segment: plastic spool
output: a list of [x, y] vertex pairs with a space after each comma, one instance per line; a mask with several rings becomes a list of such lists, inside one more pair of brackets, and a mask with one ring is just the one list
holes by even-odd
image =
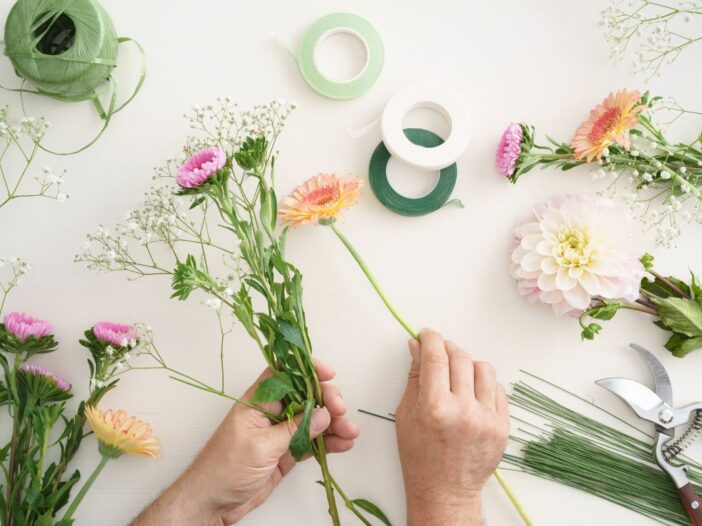
[[[456, 162], [466, 150], [470, 142], [472, 129], [470, 116], [463, 102], [452, 92], [440, 86], [429, 84], [414, 84], [403, 89], [393, 96], [384, 108], [381, 119], [381, 130], [383, 142], [391, 154], [416, 167], [427, 170], [439, 170]], [[419, 108], [427, 108], [435, 110], [445, 117], [450, 125], [450, 134], [443, 143], [434, 147], [424, 147], [414, 144], [403, 131], [403, 120], [408, 113]]]
[[[388, 209], [398, 214], [406, 216], [421, 216], [435, 211], [448, 204], [457, 179], [457, 167], [455, 163], [441, 169], [437, 183], [430, 193], [418, 198], [408, 198], [398, 193], [390, 184], [387, 177], [387, 165], [392, 156], [382, 141], [374, 151], [369, 164], [369, 179], [371, 187], [378, 200]], [[438, 135], [428, 130], [417, 128], [407, 128], [402, 131], [411, 143], [422, 148], [436, 148], [444, 142]], [[453, 200], [460, 206], [464, 206], [457, 200]]]
[[[378, 79], [382, 71], [384, 63], [384, 46], [379, 33], [368, 21], [359, 16], [348, 13], [334, 13], [322, 17], [312, 24], [305, 32], [301, 40], [297, 57], [299, 67], [303, 77], [310, 87], [325, 97], [339, 100], [356, 98], [366, 92]], [[327, 78], [320, 72], [316, 62], [316, 51], [323, 42], [332, 35], [341, 33], [348, 34], [358, 39], [364, 46], [366, 53], [366, 61], [364, 66], [358, 74], [350, 79], [342, 81], [334, 81]]]

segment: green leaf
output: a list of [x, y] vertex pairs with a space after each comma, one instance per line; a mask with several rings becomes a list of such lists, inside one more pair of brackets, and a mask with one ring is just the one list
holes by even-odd
[[260, 382], [251, 400], [252, 403], [257, 404], [267, 402], [273, 402], [281, 400], [288, 394], [294, 391], [292, 381], [286, 373], [280, 372]]
[[702, 305], [696, 301], [672, 297], [663, 299], [651, 298], [658, 307], [658, 313], [662, 322], [673, 330], [691, 338], [699, 336], [702, 336]]
[[190, 206], [189, 209], [193, 209], [195, 208], [204, 202], [206, 198], [205, 196], [201, 196], [194, 200], [193, 201]]
[[296, 401], [293, 401], [285, 408], [283, 412], [288, 419], [291, 420], [298, 414], [304, 410], [304, 405]]
[[197, 288], [208, 289], [217, 287], [217, 285], [212, 279], [207, 272], [200, 270], [195, 259], [192, 255], [188, 255], [184, 263], [180, 261], [176, 264], [172, 280], [172, 284], [173, 293], [170, 298], [177, 298], [182, 301], [187, 299], [193, 290]]
[[618, 309], [622, 307], [622, 303], [617, 301], [608, 301], [601, 306], [592, 309], [587, 313], [593, 318], [606, 321], [611, 320], [615, 315]]
[[312, 442], [310, 438], [310, 424], [312, 412], [314, 405], [314, 400], [306, 400], [304, 410], [303, 417], [299, 424], [297, 429], [290, 442], [290, 450], [296, 461], [300, 461], [308, 452], [312, 450]]
[[653, 267], [653, 263], [655, 258], [649, 253], [645, 253], [640, 259], [640, 261], [644, 267], [646, 271], [650, 271]]
[[247, 137], [239, 150], [234, 154], [234, 158], [237, 164], [244, 170], [248, 172], [252, 172], [262, 167], [266, 160], [268, 144], [266, 137]]
[[600, 332], [602, 328], [599, 324], [591, 323], [581, 331], [581, 338], [584, 340], [593, 340], [596, 335]]
[[388, 526], [392, 526], [391, 522], [386, 515], [382, 512], [378, 506], [367, 500], [358, 498], [360, 499], [352, 499], [353, 504], [357, 506], [380, 520], [384, 525]]
[[683, 357], [695, 350], [702, 348], [702, 337], [700, 336], [692, 338], [687, 337], [678, 333], [673, 333], [665, 345], [666, 348], [671, 351], [674, 356], [679, 357]]
[[289, 343], [301, 349], [305, 349], [300, 329], [291, 323], [285, 320], [278, 320], [278, 330], [285, 340]]

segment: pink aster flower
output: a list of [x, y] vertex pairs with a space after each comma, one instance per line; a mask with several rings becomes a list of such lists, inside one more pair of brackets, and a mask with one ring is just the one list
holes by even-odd
[[638, 298], [640, 283], [645, 271], [640, 259], [644, 251], [636, 226], [623, 209], [606, 197], [576, 196], [556, 197], [536, 207], [531, 218], [515, 229], [515, 246], [512, 253], [512, 274], [517, 279], [520, 294], [530, 302], [539, 301], [550, 305], [555, 313], [576, 315], [587, 309], [594, 297], [634, 301]]
[[216, 148], [207, 148], [195, 154], [182, 165], [177, 172], [176, 181], [181, 187], [188, 188], [197, 188], [212, 177], [216, 172], [223, 168], [226, 162], [226, 154], [222, 149]]
[[496, 156], [496, 165], [501, 175], [510, 178], [514, 173], [516, 169], [517, 163], [521, 154], [521, 144], [524, 138], [524, 133], [520, 124], [515, 123], [511, 123], [505, 130], [498, 145]]
[[133, 326], [108, 322], [99, 322], [93, 326], [93, 332], [96, 338], [102, 342], [121, 347], [126, 347], [135, 345], [138, 338], [138, 331]]
[[68, 392], [71, 388], [71, 384], [44, 368], [33, 364], [23, 364], [17, 369], [21, 372], [37, 376], [41, 376], [55, 382], [55, 387], [64, 392]]
[[4, 326], [7, 331], [17, 338], [23, 341], [31, 337], [41, 338], [50, 334], [52, 330], [51, 326], [48, 322], [34, 318], [22, 313], [16, 312], [11, 312], [4, 316]]

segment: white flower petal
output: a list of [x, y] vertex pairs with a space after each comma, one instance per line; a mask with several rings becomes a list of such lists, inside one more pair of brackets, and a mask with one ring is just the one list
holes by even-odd
[[555, 259], [551, 258], [552, 257], [547, 257], [542, 260], [540, 269], [545, 273], [548, 274], [556, 274], [560, 268]]
[[543, 256], [535, 252], [529, 252], [520, 262], [523, 269], [530, 272], [539, 271], [540, 267]]
[[556, 290], [556, 274], [541, 274], [538, 279], [538, 286], [541, 290], [546, 291], [551, 291]]
[[571, 277], [568, 272], [567, 268], [559, 268], [556, 278], [556, 285], [560, 290], [565, 291], [573, 289], [577, 284], [577, 280]]
[[563, 295], [566, 301], [574, 308], [580, 310], [584, 310], [590, 305], [591, 301], [591, 297], [584, 288], [580, 286], [577, 286], [569, 290], [563, 292]]

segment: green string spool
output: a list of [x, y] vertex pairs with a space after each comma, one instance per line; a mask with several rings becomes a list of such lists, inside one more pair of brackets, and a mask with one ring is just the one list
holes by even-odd
[[117, 65], [118, 38], [112, 21], [103, 7], [93, 0], [19, 0], [10, 11], [5, 27], [6, 54], [12, 62], [17, 74], [30, 82], [41, 92], [61, 99], [80, 100], [91, 100], [97, 88], [110, 78], [112, 69]]
[[[387, 164], [392, 156], [382, 141], [380, 142], [371, 156], [369, 167], [369, 176], [371, 188], [379, 201], [388, 209], [398, 214], [406, 216], [419, 216], [428, 214], [437, 210], [448, 204], [454, 203], [462, 207], [462, 203], [458, 200], [449, 201], [457, 179], [457, 167], [455, 163], [440, 170], [438, 182], [432, 191], [420, 198], [408, 198], [395, 191], [390, 184], [387, 177]], [[438, 146], [444, 142], [442, 138], [431, 131], [419, 128], [404, 128], [406, 138], [416, 145], [430, 148]]]
[[[61, 153], [41, 148], [51, 153], [65, 155], [80, 152], [96, 142], [106, 128], [111, 117], [126, 106], [137, 94], [144, 82], [146, 73], [143, 48], [131, 39], [118, 37], [112, 20], [103, 7], [95, 0], [18, 0], [10, 11], [5, 26], [5, 53], [11, 61], [18, 76], [32, 83], [36, 90], [10, 89], [16, 92], [37, 94], [68, 102], [92, 101], [104, 122], [103, 127], [95, 138], [86, 145], [72, 152]], [[133, 42], [141, 52], [142, 64], [141, 75], [133, 92], [120, 106], [116, 105], [116, 87], [111, 75], [117, 64], [118, 46], [124, 42]], [[100, 96], [110, 98], [107, 107], [103, 107]]]

